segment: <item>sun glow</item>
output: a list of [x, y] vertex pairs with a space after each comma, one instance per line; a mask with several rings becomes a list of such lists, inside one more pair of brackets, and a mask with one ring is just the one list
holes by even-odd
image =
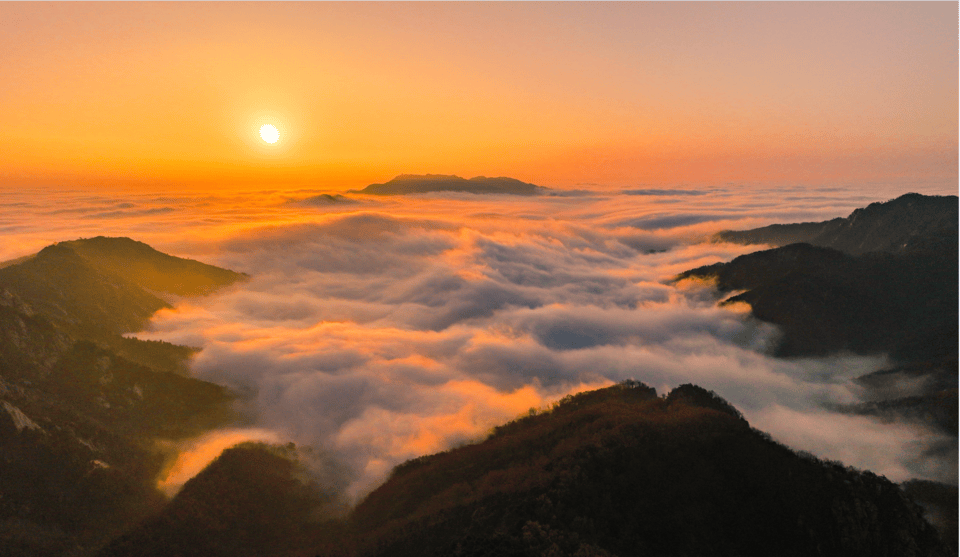
[[260, 135], [263, 140], [264, 141], [271, 144], [276, 143], [279, 139], [279, 131], [274, 125], [270, 124], [264, 124], [260, 129]]

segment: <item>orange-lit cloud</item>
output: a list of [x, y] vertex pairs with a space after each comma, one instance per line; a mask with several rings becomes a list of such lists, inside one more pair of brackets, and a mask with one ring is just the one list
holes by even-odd
[[211, 432], [191, 441], [183, 443], [177, 452], [177, 456], [161, 476], [158, 481], [158, 488], [169, 497], [174, 496], [186, 482], [197, 474], [226, 449], [245, 442], [259, 442], [276, 443], [283, 440], [273, 432], [261, 429], [234, 429]]
[[[107, 195], [73, 192], [5, 194], [0, 219], [17, 244], [3, 247], [9, 256], [23, 255], [52, 241], [99, 234], [130, 235], [162, 250], [250, 273], [251, 281], [206, 298], [178, 301], [175, 309], [158, 312], [145, 336], [204, 348], [191, 363], [195, 375], [245, 393], [245, 414], [280, 441], [293, 441], [336, 459], [347, 472], [337, 476], [350, 498], [362, 495], [405, 459], [481, 438], [491, 427], [574, 392], [630, 378], [646, 382], [662, 392], [689, 381], [716, 391], [775, 437], [822, 456], [844, 459], [864, 439], [875, 439], [884, 451], [859, 450], [858, 464], [904, 480], [907, 474], [943, 479], [950, 459], [922, 457], [922, 448], [941, 441], [918, 427], [902, 424], [887, 430], [868, 419], [850, 419], [822, 409], [822, 404], [856, 402], [860, 392], [849, 380], [884, 365], [884, 355], [782, 360], [768, 356], [778, 334], [775, 328], [751, 319], [744, 306], [720, 307], [709, 283], [668, 283], [676, 273], [754, 251], [755, 247], [703, 242], [713, 231], [782, 222], [826, 220], [900, 193], [844, 187], [822, 188], [725, 184], [706, 188], [669, 188], [640, 185], [616, 193], [583, 191], [578, 195], [524, 197], [500, 195], [436, 194], [386, 198], [349, 194], [350, 203], [302, 203], [321, 191], [194, 195], [180, 193]], [[222, 434], [185, 451], [180, 469], [163, 484], [172, 490], [224, 446]]]

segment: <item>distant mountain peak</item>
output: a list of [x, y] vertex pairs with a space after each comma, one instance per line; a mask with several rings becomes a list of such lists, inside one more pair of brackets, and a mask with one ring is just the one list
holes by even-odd
[[403, 195], [438, 192], [459, 192], [479, 194], [537, 195], [545, 192], [549, 189], [508, 177], [492, 177], [478, 176], [468, 179], [453, 175], [431, 174], [420, 175], [408, 174], [401, 174], [383, 184], [371, 184], [357, 193], [377, 195]]

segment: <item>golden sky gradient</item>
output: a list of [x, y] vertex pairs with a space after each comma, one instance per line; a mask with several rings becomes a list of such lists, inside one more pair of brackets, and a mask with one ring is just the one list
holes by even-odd
[[[647, 183], [717, 183], [731, 181], [825, 184], [866, 182], [957, 183], [958, 139], [957, 3], [953, 2], [761, 3], [2, 3], [0, 16], [0, 188], [85, 186], [99, 188], [181, 187], [213, 190], [310, 187], [344, 191], [405, 173], [510, 176], [549, 187], [618, 187]], [[273, 146], [260, 141], [259, 128], [267, 122], [278, 126], [282, 139]]]

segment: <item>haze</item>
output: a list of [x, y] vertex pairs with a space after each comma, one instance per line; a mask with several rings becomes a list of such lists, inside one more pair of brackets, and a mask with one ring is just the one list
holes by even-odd
[[[353, 498], [362, 495], [404, 460], [481, 438], [491, 427], [571, 393], [631, 378], [653, 384], [661, 393], [689, 381], [716, 391], [743, 411], [751, 423], [793, 447], [881, 473], [899, 482], [915, 476], [955, 482], [956, 441], [912, 423], [890, 424], [828, 411], [824, 405], [860, 401], [861, 391], [849, 380], [888, 365], [884, 355], [785, 360], [768, 355], [778, 334], [775, 328], [749, 318], [747, 307], [718, 308], [710, 285], [666, 282], [681, 271], [755, 251], [758, 247], [702, 242], [710, 233], [725, 228], [747, 228], [775, 222], [826, 220], [890, 195], [837, 188], [724, 186], [711, 189], [626, 190], [612, 193], [530, 197], [452, 193], [392, 197], [350, 195], [352, 203], [332, 202], [314, 192], [263, 192], [234, 196], [93, 195], [79, 192], [5, 194], [3, 220], [7, 235], [34, 251], [56, 238], [127, 234], [170, 252], [251, 274], [252, 281], [208, 298], [177, 301], [175, 310], [158, 312], [149, 331], [136, 335], [204, 348], [191, 364], [196, 377], [228, 386], [245, 396], [250, 431], [229, 430], [186, 447], [184, 455], [211, 460], [226, 442], [244, 438], [290, 440], [337, 455], [337, 481]], [[161, 479], [170, 491], [188, 476]], [[176, 468], [195, 473], [202, 464], [182, 462]]]
[[[340, 191], [384, 181], [400, 173], [511, 176], [546, 187], [613, 186], [739, 181], [798, 184], [930, 183], [953, 187], [957, 181], [957, 85], [956, 6], [952, 3], [317, 3], [4, 3], [0, 8], [0, 153], [3, 188], [58, 185], [120, 188], [171, 187], [226, 191], [267, 187], [321, 187]], [[282, 148], [266, 149], [256, 132], [264, 123], [276, 124], [284, 138]]]

